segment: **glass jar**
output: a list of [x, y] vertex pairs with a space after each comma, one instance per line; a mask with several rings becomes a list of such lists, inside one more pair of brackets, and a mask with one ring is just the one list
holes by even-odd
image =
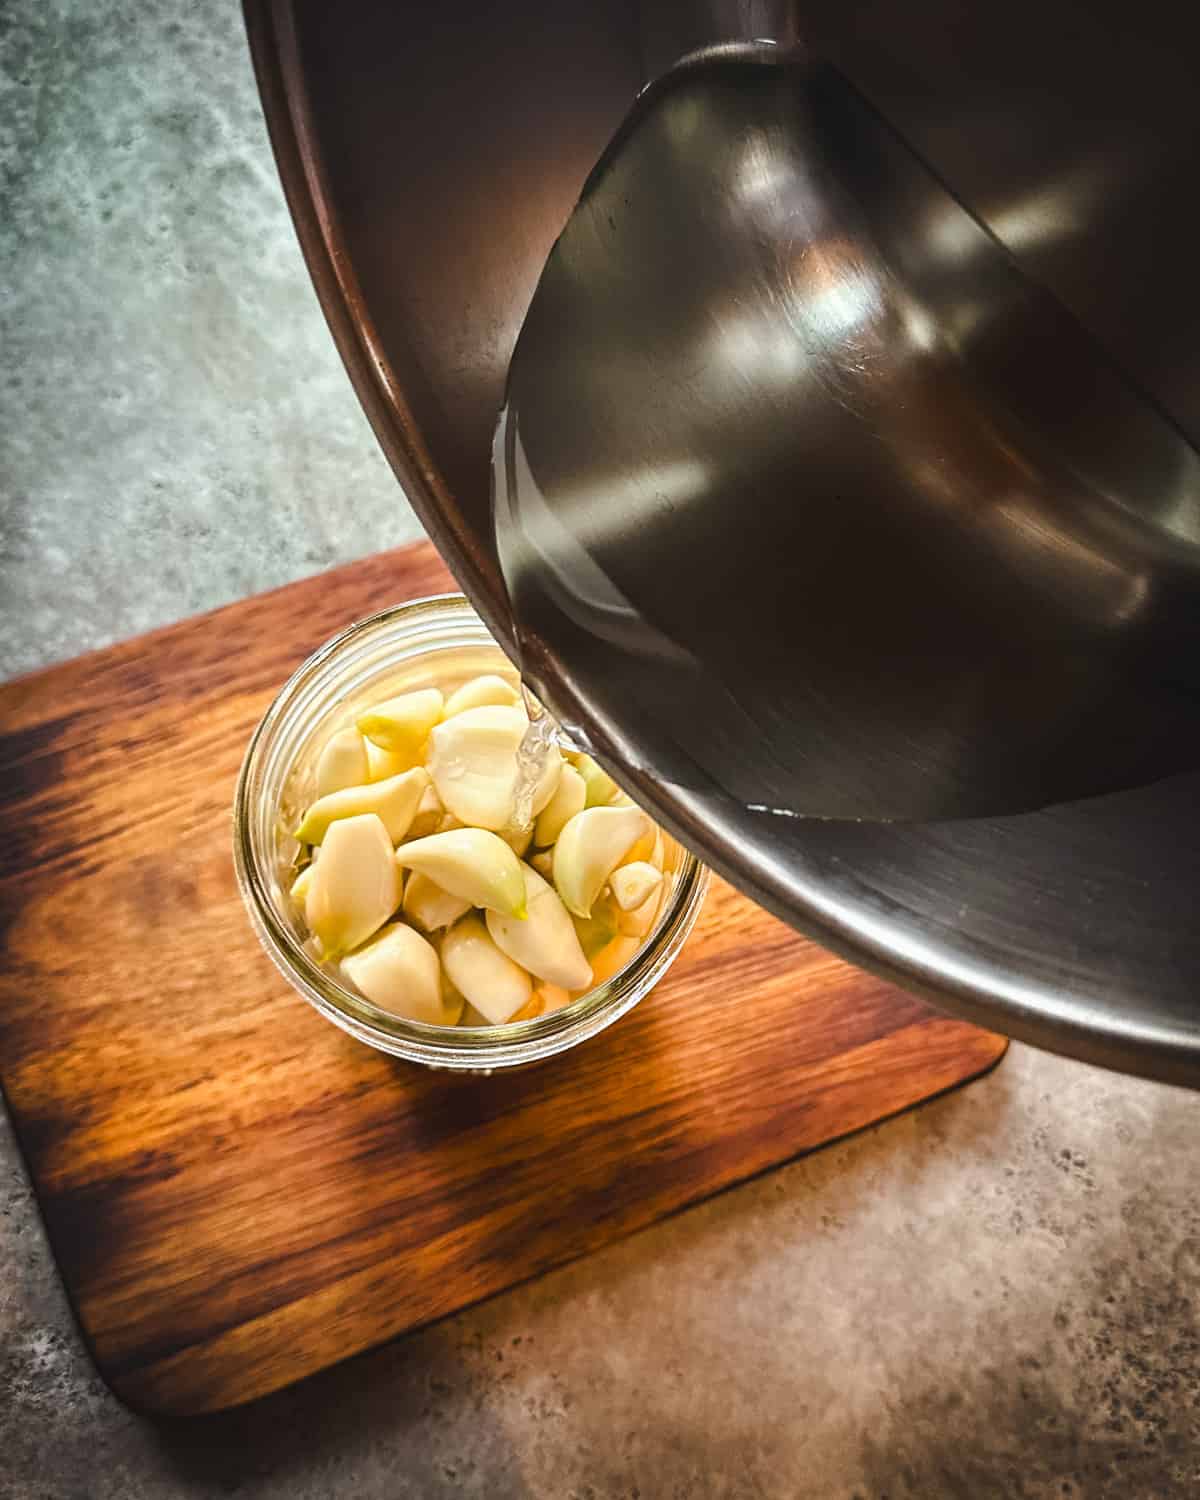
[[532, 1019], [490, 1027], [439, 1027], [401, 1018], [372, 1004], [340, 978], [335, 966], [321, 962], [288, 895], [299, 846], [291, 834], [314, 795], [316, 759], [329, 735], [351, 724], [369, 703], [402, 692], [460, 681], [486, 671], [513, 677], [513, 669], [474, 610], [461, 594], [424, 598], [380, 612], [355, 624], [323, 645], [288, 680], [255, 730], [240, 772], [234, 805], [234, 848], [238, 881], [252, 922], [267, 952], [288, 982], [330, 1020], [365, 1043], [397, 1056], [439, 1068], [485, 1072], [546, 1059], [595, 1035], [637, 1004], [666, 972], [696, 920], [707, 885], [708, 871], [664, 831], [664, 873], [669, 885], [653, 930], [625, 968], [564, 1008]]

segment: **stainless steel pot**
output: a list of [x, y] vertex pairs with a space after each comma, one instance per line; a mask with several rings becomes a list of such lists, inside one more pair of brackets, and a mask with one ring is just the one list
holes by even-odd
[[[803, 38], [835, 62], [1032, 274], [1060, 299], [1194, 447], [1200, 429], [1200, 284], [1193, 275], [1200, 154], [1190, 78], [1197, 21], [1154, 3], [1136, 9], [1061, 1], [960, 8], [945, 0], [919, 0], [903, 9], [876, 4], [551, 4], [400, 7], [378, 0], [333, 9], [317, 0], [247, 0], [248, 26], [269, 126], [301, 241], [330, 324], [380, 441], [427, 528], [501, 642], [512, 643], [489, 517], [489, 449], [510, 355], [544, 261], [588, 173], [642, 85], [685, 52], [726, 40]], [[1200, 1086], [1200, 775], [1182, 775], [1144, 789], [1003, 820], [894, 825], [761, 819], [749, 844], [736, 825], [697, 821], [671, 787], [630, 759], [624, 778], [698, 853], [766, 905], [825, 944], [962, 1014], [1035, 1043], [1106, 1065]]]

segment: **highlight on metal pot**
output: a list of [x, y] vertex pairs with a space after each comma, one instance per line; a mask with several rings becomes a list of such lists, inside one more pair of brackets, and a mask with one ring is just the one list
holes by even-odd
[[[972, 1019], [1096, 1062], [1199, 1085], [1200, 777], [1191, 770], [1188, 642], [1200, 387], [1200, 282], [1191, 274], [1200, 147], [1189, 79], [1195, 17], [1058, 0], [958, 11], [950, 28], [943, 0], [905, 7], [678, 3], [652, 7], [465, 4], [416, 16], [377, 0], [338, 14], [312, 0], [248, 0], [247, 21], [277, 159], [316, 287], [364, 406], [409, 498], [494, 634], [642, 803], [709, 864], [816, 939]], [[825, 687], [823, 659], [870, 681], [878, 639], [937, 647], [914, 671], [911, 699], [892, 682], [868, 711], [891, 736], [912, 725], [923, 757], [969, 794], [956, 806], [920, 805], [919, 780], [871, 779], [876, 811], [907, 822], [783, 816], [815, 800], [775, 794], [796, 772], [794, 743], [777, 777], [708, 796], [704, 759], [728, 766], [742, 681], [721, 680], [707, 741], [651, 736], [634, 682], [625, 704], [604, 699], [568, 636], [553, 640], [533, 605], [518, 640], [491, 519], [490, 454], [511, 357], [556, 240], [642, 88], [698, 48], [766, 40], [805, 45], [807, 110], [788, 117], [787, 90], [764, 82], [754, 104], [773, 149], [740, 163], [739, 189], [773, 245], [772, 172], [800, 138], [817, 169], [784, 201], [819, 213], [833, 295], [823, 304], [816, 264], [791, 267], [820, 338], [813, 369], [851, 376], [850, 402], [876, 401], [856, 458], [860, 506], [880, 469], [904, 484], [905, 516], [840, 530], [844, 495], [807, 509], [832, 570], [795, 560], [815, 596], [804, 596], [763, 540], [781, 519], [749, 482], [732, 525], [720, 508], [692, 512], [698, 537], [740, 582], [705, 598], [704, 645], [728, 668], [709, 625], [724, 609], [760, 653], [739, 663], [754, 682], [792, 682], [765, 626], [779, 621], [789, 646], [815, 620], [824, 638], [800, 640], [812, 691]], [[1038, 738], [986, 744], [990, 709], [972, 696], [958, 641], [934, 626], [951, 596], [995, 650], [985, 658], [994, 703], [1041, 706], [1074, 745], [1069, 760], [1037, 755]], [[782, 367], [805, 340], [768, 338], [753, 305], [713, 324], [710, 356]], [[660, 525], [696, 484], [692, 460], [723, 458], [663, 426]], [[675, 650], [677, 626], [630, 564], [639, 615]], [[852, 791], [838, 754], [815, 754], [810, 793]], [[841, 357], [858, 335], [884, 381], [881, 394]], [[703, 269], [681, 237], [675, 261], [681, 305]], [[826, 380], [808, 393], [828, 422], [854, 424]], [[985, 815], [923, 822], [920, 812], [978, 813], [977, 787], [1005, 794]], [[543, 485], [554, 469], [530, 426], [525, 453]], [[946, 671], [963, 692], [956, 718], [932, 689]], [[1042, 624], [1071, 647], [1057, 669], [1040, 648]], [[765, 699], [753, 692], [751, 721], [778, 748]], [[911, 539], [942, 505], [933, 554]], [[776, 443], [784, 410], [764, 411], [759, 436]], [[747, 557], [772, 561], [772, 579], [751, 587]], [[946, 384], [950, 358], [969, 364], [971, 383]], [[606, 529], [579, 532], [608, 561]], [[746, 103], [739, 88], [721, 99], [726, 120]], [[685, 102], [688, 68], [663, 93]], [[821, 161], [850, 176], [831, 192]], [[1086, 790], [1100, 795], [1023, 811]], [[593, 454], [602, 483], [613, 455]], [[1069, 784], [1081, 763], [1095, 781]], [[874, 742], [847, 764], [870, 764]]]

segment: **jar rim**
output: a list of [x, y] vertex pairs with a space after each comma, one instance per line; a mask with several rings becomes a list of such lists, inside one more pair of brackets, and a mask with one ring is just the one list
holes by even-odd
[[528, 1020], [484, 1027], [443, 1027], [400, 1017], [379, 1007], [341, 983], [309, 954], [285, 921], [270, 888], [271, 868], [255, 837], [256, 796], [265, 763], [279, 735], [287, 732], [303, 698], [328, 678], [350, 648], [399, 624], [428, 622], [431, 638], [425, 649], [435, 650], [438, 624], [479, 626], [478, 644], [497, 645], [470, 602], [460, 592], [424, 596], [384, 608], [351, 623], [312, 652], [284, 683], [252, 733], [239, 772], [233, 806], [234, 860], [238, 883], [254, 928], [266, 952], [287, 982], [334, 1024], [377, 1049], [436, 1067], [484, 1072], [526, 1064], [572, 1047], [601, 1031], [638, 1003], [668, 968], [696, 920], [708, 881], [708, 871], [682, 844], [671, 897], [654, 930], [625, 967], [566, 1007]]

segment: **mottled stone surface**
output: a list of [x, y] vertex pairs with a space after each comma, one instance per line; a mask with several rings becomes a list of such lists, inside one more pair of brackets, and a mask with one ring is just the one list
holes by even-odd
[[376, 445], [336, 353], [308, 279], [275, 172], [235, 0], [3, 0], [0, 17], [0, 676], [11, 675], [418, 536], [421, 531]]
[[[166, 1500], [237, 1495], [249, 1500], [433, 1500], [447, 1495], [504, 1500], [799, 1500], [980, 1500], [1005, 1495], [1036, 1500], [1152, 1500], [1200, 1493], [1200, 1198], [1194, 1161], [1200, 1099], [1016, 1049], [989, 1079], [759, 1180], [603, 1253], [238, 1414], [160, 1427], [127, 1414], [98, 1383], [70, 1321], [8, 1129], [0, 1120], [0, 1500]], [[415, 535], [415, 526], [371, 440], [315, 305], [274, 177], [234, 5], [6, 0], [0, 7], [0, 521], [1, 666], [12, 673]]]

